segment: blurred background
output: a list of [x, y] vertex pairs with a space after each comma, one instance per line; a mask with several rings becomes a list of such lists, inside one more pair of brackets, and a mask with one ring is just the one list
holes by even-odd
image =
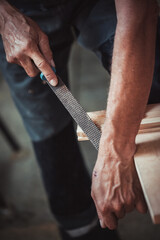
[[[50, 212], [47, 201], [40, 174], [39, 168], [36, 162], [29, 138], [24, 128], [21, 118], [12, 101], [8, 87], [1, 75], [0, 78], [0, 118], [5, 124], [7, 129], [13, 137], [12, 148], [1, 130], [0, 131], [0, 239], [3, 240], [52, 240], [60, 240], [59, 234], [53, 217]], [[107, 73], [103, 68], [94, 54], [82, 48], [75, 43], [73, 46], [70, 58], [69, 67], [71, 86], [71, 90], [73, 94], [79, 101], [86, 111], [93, 111], [105, 109], [109, 84], [109, 77]], [[124, 219], [119, 222], [118, 230], [122, 240], [160, 240], [160, 225], [153, 225], [149, 214], [144, 215], [134, 212], [127, 215]], [[97, 152], [89, 141], [79, 143], [85, 158], [87, 166], [91, 173], [97, 156]]]

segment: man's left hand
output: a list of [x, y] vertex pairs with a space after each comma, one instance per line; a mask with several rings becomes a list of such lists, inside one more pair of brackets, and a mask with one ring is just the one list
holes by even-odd
[[135, 208], [141, 213], [145, 213], [147, 210], [147, 206], [144, 199], [143, 194], [138, 177], [136, 171], [134, 163], [133, 157], [135, 150], [135, 144], [129, 143], [122, 144], [123, 141], [115, 141], [111, 138], [107, 137], [108, 136], [103, 133], [100, 144], [100, 148], [97, 161], [93, 171], [92, 182], [92, 190], [91, 194], [96, 206], [101, 226], [104, 228], [107, 227], [111, 229], [115, 229], [118, 224], [118, 219], [123, 218], [127, 212], [131, 211]]

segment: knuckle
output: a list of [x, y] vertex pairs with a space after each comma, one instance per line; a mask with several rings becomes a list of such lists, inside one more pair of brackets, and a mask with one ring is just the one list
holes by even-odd
[[99, 204], [101, 213], [103, 214], [101, 215], [105, 215], [106, 212], [108, 208], [109, 207], [105, 204], [101, 204], [103, 203]]
[[48, 73], [44, 76], [46, 76], [47, 80], [49, 80], [49, 81], [53, 79], [53, 74], [52, 73]]
[[35, 77], [37, 74], [38, 73], [32, 72], [27, 72], [28, 76], [31, 77]]
[[7, 56], [6, 58], [8, 63], [14, 63], [15, 62], [15, 58], [12, 56]]
[[123, 206], [123, 204], [119, 204], [121, 203], [114, 205], [114, 207], [113, 208], [115, 212], [120, 212], [122, 210]]
[[[37, 64], [37, 66], [39, 69], [44, 69], [46, 67], [46, 63], [44, 60], [42, 61]], [[46, 77], [47, 77], [47, 76], [46, 75]]]
[[18, 52], [13, 56], [14, 60], [16, 59], [20, 59], [21, 57], [21, 52], [20, 51], [16, 51]]
[[29, 66], [25, 65], [24, 68], [26, 72], [29, 77], [33, 77], [37, 76], [38, 72], [39, 73], [38, 69], [34, 68], [33, 66]]
[[127, 198], [126, 201], [126, 205], [129, 207], [133, 205], [134, 201], [132, 198]]
[[22, 52], [26, 52], [30, 50], [33, 44], [33, 40], [30, 38], [28, 38], [24, 43], [22, 48]]

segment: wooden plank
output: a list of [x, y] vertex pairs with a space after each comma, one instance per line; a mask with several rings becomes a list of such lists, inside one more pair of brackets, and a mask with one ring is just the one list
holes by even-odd
[[[160, 224], [160, 104], [147, 105], [145, 114], [142, 120], [138, 134], [136, 138], [137, 150], [134, 158], [137, 171], [141, 184], [147, 204], [150, 212], [153, 223]], [[89, 114], [91, 118], [101, 130], [103, 124], [105, 120], [106, 115], [105, 111], [99, 111], [90, 113]], [[78, 126], [77, 130], [78, 140], [88, 140], [86, 136]]]
[[160, 224], [160, 130], [157, 131], [139, 134], [136, 136], [137, 151], [134, 157], [136, 167], [137, 171], [141, 184], [147, 204], [152, 218], [153, 223], [158, 224]]
[[[151, 104], [146, 107], [146, 111], [144, 117], [141, 122], [140, 128], [138, 133], [141, 133], [153, 131], [157, 131], [160, 127], [160, 104]], [[89, 112], [88, 114], [92, 120], [97, 126], [100, 130], [101, 129], [104, 123], [106, 116], [106, 111], [104, 110], [100, 110], [102, 111]], [[77, 132], [78, 140], [80, 141], [84, 141], [88, 140], [87, 136], [85, 134], [79, 126], [77, 128]]]

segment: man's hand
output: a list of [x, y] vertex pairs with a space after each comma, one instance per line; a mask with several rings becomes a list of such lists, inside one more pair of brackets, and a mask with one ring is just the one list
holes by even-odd
[[46, 78], [51, 84], [55, 86], [58, 81], [51, 67], [51, 66], [55, 66], [52, 55], [47, 35], [43, 33], [39, 27], [34, 21], [20, 13], [19, 11], [10, 5], [5, 1], [0, 1], [0, 15], [1, 13], [0, 22], [0, 33], [1, 33], [4, 46], [6, 54], [6, 58], [9, 63], [15, 63], [23, 67], [27, 74], [31, 77], [36, 76], [40, 70], [44, 74]]
[[112, 140], [112, 138], [106, 138], [107, 134], [103, 133], [101, 140], [100, 149], [97, 161], [93, 171], [92, 182], [92, 197], [94, 200], [97, 210], [101, 225], [103, 228], [107, 227], [113, 229], [117, 227], [118, 223], [118, 219], [123, 218], [127, 212], [131, 211], [135, 208], [141, 213], [145, 213], [147, 210], [147, 208], [143, 195], [136, 171], [133, 159], [133, 155], [135, 151], [135, 144], [126, 143], [122, 146], [122, 142], [118, 142]]

